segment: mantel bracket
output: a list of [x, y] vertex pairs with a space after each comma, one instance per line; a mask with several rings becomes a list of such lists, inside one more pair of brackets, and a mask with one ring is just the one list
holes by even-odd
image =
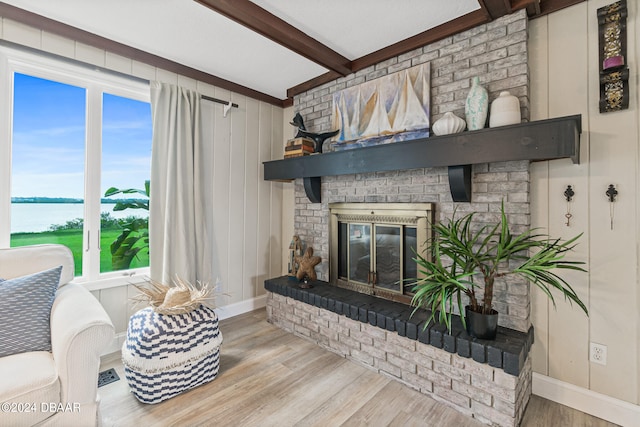
[[[448, 171], [450, 190], [454, 202], [471, 202], [471, 165], [460, 165], [458, 166], [449, 166]], [[321, 203], [321, 177], [304, 177], [303, 181], [305, 193], [311, 203]]]
[[458, 165], [456, 166], [448, 166], [448, 173], [451, 196], [454, 202], [471, 202], [471, 165]]
[[304, 177], [303, 179], [304, 189], [307, 197], [311, 203], [321, 203], [321, 177]]

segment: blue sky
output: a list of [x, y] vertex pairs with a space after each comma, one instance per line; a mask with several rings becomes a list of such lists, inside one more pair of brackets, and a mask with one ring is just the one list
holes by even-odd
[[[84, 198], [84, 189], [86, 89], [15, 73], [12, 160], [12, 197], [65, 197]], [[111, 186], [122, 188], [143, 188], [144, 181], [149, 178], [151, 150], [151, 113], [150, 104], [104, 93], [103, 102], [102, 173], [101, 186], [102, 195]]]

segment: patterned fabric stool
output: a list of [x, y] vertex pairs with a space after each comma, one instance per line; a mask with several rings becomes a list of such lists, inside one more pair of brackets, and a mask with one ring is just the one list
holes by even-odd
[[211, 309], [201, 305], [198, 309], [182, 314], [159, 314], [149, 307], [139, 311], [130, 318], [126, 339], [122, 349], [122, 358], [126, 378], [135, 397], [143, 403], [158, 403], [190, 389], [213, 380], [217, 375], [219, 368], [219, 348], [222, 342], [222, 335], [219, 330], [217, 314]]

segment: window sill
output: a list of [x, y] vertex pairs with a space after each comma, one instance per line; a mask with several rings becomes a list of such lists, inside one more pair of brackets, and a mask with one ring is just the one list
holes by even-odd
[[80, 278], [76, 278], [71, 282], [82, 285], [90, 291], [94, 291], [142, 283], [148, 280], [150, 272], [149, 268], [140, 268], [140, 269], [124, 271], [119, 273], [108, 273], [96, 280], [92, 280]]

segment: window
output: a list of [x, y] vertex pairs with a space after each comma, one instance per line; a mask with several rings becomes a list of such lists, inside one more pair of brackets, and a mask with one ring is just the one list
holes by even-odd
[[105, 93], [103, 97], [101, 191], [103, 197], [111, 188], [115, 194], [101, 200], [101, 250], [100, 272], [123, 270], [149, 266], [148, 241], [148, 182], [150, 174], [151, 139], [151, 112], [149, 103]]
[[148, 267], [148, 182], [150, 175], [151, 141], [151, 115], [148, 84], [25, 52], [2, 48], [1, 67], [3, 111], [10, 111], [9, 117], [1, 117], [2, 124], [7, 124], [0, 145], [0, 246], [20, 246], [44, 243], [59, 243], [67, 246], [73, 251], [78, 281], [92, 281], [132, 275]]

